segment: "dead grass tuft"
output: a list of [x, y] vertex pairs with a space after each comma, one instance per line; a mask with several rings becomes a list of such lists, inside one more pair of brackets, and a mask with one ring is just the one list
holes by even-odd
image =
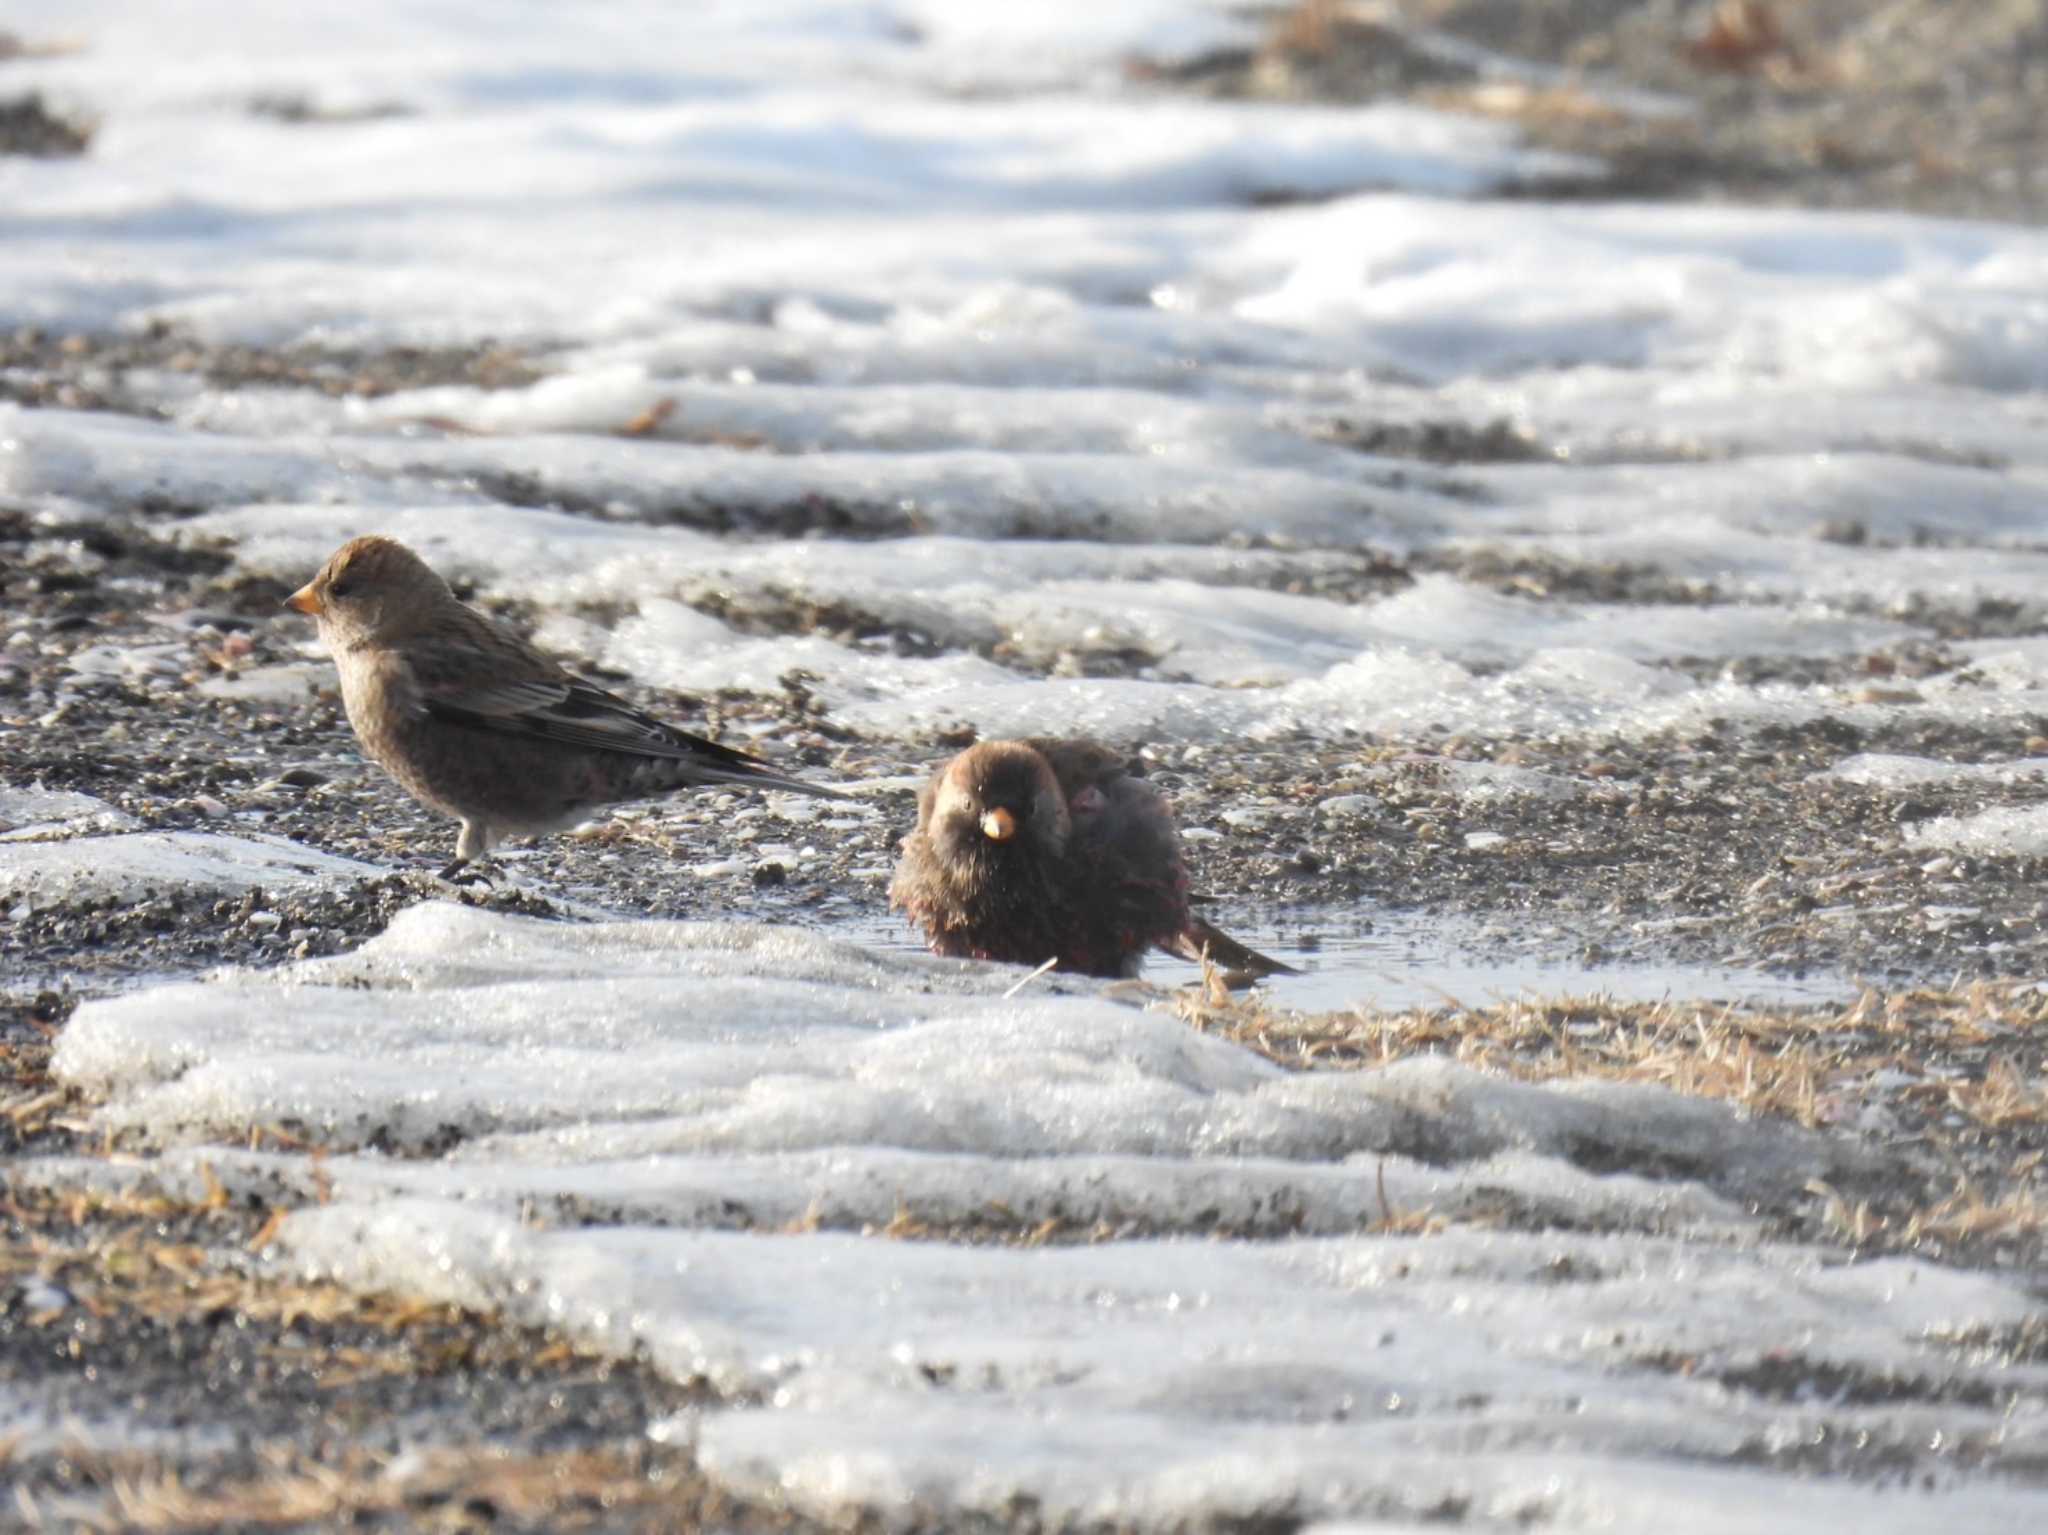
[[1820, 1227], [1840, 1241], [1934, 1253], [1964, 1244], [2033, 1251], [2048, 1243], [2040, 1176], [2048, 1150], [2048, 990], [2024, 982], [1978, 982], [1946, 990], [1865, 991], [1846, 1006], [1772, 1010], [1696, 1002], [1633, 1003], [1602, 997], [1527, 998], [1472, 1008], [1451, 997], [1437, 1007], [1305, 1013], [1275, 1007], [1266, 993], [1236, 998], [1216, 987], [1188, 987], [1166, 1005], [1193, 1028], [1238, 1042], [1293, 1070], [1357, 1070], [1427, 1054], [1531, 1082], [1590, 1079], [1652, 1084], [1817, 1130], [1877, 1136], [1958, 1170], [1954, 1192], [1916, 1209], [1907, 1190], [1882, 1210], [1813, 1184]]
[[[217, 1194], [195, 1205], [154, 1196], [24, 1192], [7, 1195], [0, 1214], [15, 1230], [0, 1247], [0, 1283], [38, 1279], [58, 1288], [89, 1315], [103, 1319], [128, 1310], [166, 1323], [200, 1315], [227, 1314], [288, 1326], [296, 1322], [357, 1325], [399, 1340], [422, 1330], [457, 1327], [469, 1316], [458, 1308], [383, 1294], [359, 1294], [331, 1284], [282, 1278], [249, 1268], [240, 1255], [275, 1229], [281, 1214], [230, 1206], [216, 1181]], [[61, 1309], [45, 1320], [54, 1321], [68, 1314]]]
[[1313, 1014], [1274, 1008], [1265, 993], [1239, 999], [1212, 987], [1182, 992], [1169, 1006], [1193, 1028], [1223, 1035], [1294, 1069], [1356, 1069], [1429, 1053], [1533, 1082], [1574, 1077], [1653, 1083], [1818, 1128], [1844, 1117], [1851, 1098], [1883, 1072], [1911, 1079], [1905, 1093], [1937, 1102], [1990, 1131], [2023, 1124], [2048, 1128], [2048, 1102], [2039, 1065], [2048, 1044], [2048, 995], [2020, 983], [1977, 983], [1958, 991], [1915, 991], [1883, 995], [1867, 990], [1846, 1008], [1763, 1011], [1705, 1002], [1634, 1003], [1599, 996], [1522, 999], [1472, 1008], [1449, 998], [1444, 1006], [1385, 1012], [1362, 1009]]
[[105, 1492], [37, 1495], [19, 1490], [10, 1511], [33, 1528], [127, 1529], [152, 1532], [337, 1527], [400, 1520], [405, 1528], [480, 1530], [510, 1525], [551, 1530], [714, 1528], [753, 1530], [791, 1527], [795, 1521], [774, 1510], [739, 1503], [705, 1480], [684, 1453], [646, 1446], [511, 1456], [488, 1446], [413, 1453], [395, 1460], [350, 1450], [330, 1464], [283, 1452], [272, 1453], [273, 1467], [262, 1476], [197, 1488], [177, 1470], [124, 1457], [73, 1455]]
[[1341, 0], [1298, 0], [1276, 16], [1268, 29], [1264, 46], [1267, 52], [1311, 58], [1324, 56], [1332, 50], [1334, 32], [1345, 8]]

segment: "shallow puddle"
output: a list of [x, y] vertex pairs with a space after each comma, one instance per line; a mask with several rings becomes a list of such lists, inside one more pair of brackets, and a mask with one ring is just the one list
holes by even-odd
[[[1590, 965], [1552, 956], [1553, 951], [1503, 952], [1516, 940], [1496, 925], [1431, 913], [1332, 911], [1322, 913], [1289, 911], [1283, 926], [1262, 925], [1258, 913], [1217, 912], [1211, 918], [1233, 936], [1303, 972], [1265, 982], [1266, 993], [1276, 1005], [1313, 1012], [1360, 1007], [1387, 1010], [1446, 1004], [1485, 1005], [1524, 995], [1602, 995], [1628, 1001], [1703, 1000], [1750, 1004], [1809, 1005], [1852, 999], [1859, 988], [1840, 973], [1812, 971], [1796, 976], [1725, 966], [1632, 962]], [[832, 934], [880, 951], [921, 952], [912, 930], [898, 919], [853, 917], [833, 923]], [[1143, 977], [1166, 987], [1197, 980], [1198, 967], [1161, 953], [1148, 958]]]

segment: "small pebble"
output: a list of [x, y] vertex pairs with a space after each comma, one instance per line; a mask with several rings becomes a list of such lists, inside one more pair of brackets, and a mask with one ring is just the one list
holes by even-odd
[[53, 1317], [70, 1308], [74, 1298], [65, 1289], [45, 1279], [32, 1278], [21, 1282], [17, 1292], [23, 1309], [32, 1321]]

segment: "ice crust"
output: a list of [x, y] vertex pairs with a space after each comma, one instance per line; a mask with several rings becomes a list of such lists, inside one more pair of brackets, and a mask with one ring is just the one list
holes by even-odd
[[[98, 1410], [89, 1417], [60, 1408], [39, 1384], [0, 1383], [0, 1432], [17, 1464], [68, 1454], [141, 1455], [211, 1449], [220, 1454], [232, 1446], [226, 1432], [210, 1433], [188, 1424], [171, 1427], [158, 1421], [138, 1403], [135, 1411]], [[24, 1291], [20, 1296], [23, 1311], [34, 1316], [38, 1297]], [[71, 1305], [68, 1293], [52, 1298]]]
[[[2038, 857], [2048, 852], [2048, 806], [1996, 806], [1967, 814], [1929, 817], [1904, 828], [1903, 839], [1909, 848], [1940, 850], [1991, 858]], [[2032, 758], [1993, 763], [1955, 763], [1895, 754], [1859, 754], [1842, 760], [1818, 777], [1901, 794], [1920, 787], [1962, 784], [2038, 784], [2048, 772], [2048, 759]]]
[[[1679, 1158], [1728, 1194], [1783, 1194], [1820, 1168], [1851, 1175], [1859, 1164], [1839, 1148], [1758, 1125], [1722, 1145], [1730, 1116], [1718, 1106], [1606, 1084], [1542, 1090], [1493, 1081], [1425, 1061], [1370, 1074], [1293, 1074], [1170, 1018], [1102, 1000], [1079, 982], [1062, 998], [1004, 996], [1016, 972], [908, 955], [882, 957], [802, 930], [645, 921], [569, 927], [430, 902], [402, 911], [387, 932], [349, 955], [85, 1003], [64, 1032], [54, 1063], [67, 1080], [117, 1099], [101, 1111], [105, 1123], [165, 1141], [227, 1134], [251, 1121], [286, 1123], [330, 1146], [463, 1144], [454, 1158], [567, 1157], [814, 1151], [879, 1139], [892, 1150], [951, 1155], [1337, 1159], [1388, 1150], [1429, 1158], [1440, 1141], [1462, 1144], [1470, 1155], [1507, 1151]], [[323, 1024], [309, 1033], [300, 1015], [310, 1008]]]
[[0, 785], [0, 843], [52, 841], [85, 834], [129, 830], [137, 824], [134, 819], [99, 798], [71, 791], [50, 790], [39, 787], [13, 788]]
[[[1896, 1175], [1888, 1154], [1644, 1086], [1513, 1083], [1430, 1058], [1354, 1073], [1292, 1073], [1134, 1002], [1131, 988], [1071, 980], [1011, 999], [1016, 970], [870, 952], [814, 933], [730, 923], [548, 923], [441, 902], [409, 908], [358, 953], [84, 1003], [59, 1041], [54, 1071], [103, 1100], [95, 1123], [168, 1149], [141, 1162], [40, 1159], [31, 1182], [202, 1197], [208, 1188], [301, 1208], [283, 1224], [281, 1258], [306, 1273], [504, 1310], [744, 1399], [670, 1423], [718, 1480], [834, 1520], [864, 1508], [992, 1515], [1027, 1496], [1057, 1517], [1160, 1525], [1284, 1508], [1306, 1517], [1403, 1512], [1480, 1494], [1506, 1518], [1533, 1496], [1588, 1509], [1664, 1473], [1718, 1492], [1730, 1528], [1747, 1528], [1776, 1474], [1740, 1465], [1754, 1447], [1826, 1432], [1902, 1447], [2043, 1432], [1987, 1406], [1796, 1404], [1720, 1389], [1714, 1375], [1792, 1356], [1843, 1370], [1974, 1382], [2048, 1378], [2037, 1366], [1982, 1366], [1943, 1338], [2020, 1322], [2034, 1301], [2007, 1282], [1900, 1259], [1860, 1263], [1777, 1240], [1758, 1211]], [[1131, 1233], [1093, 1246], [1039, 1249], [886, 1240], [885, 1236], [994, 1220]], [[1930, 1495], [1994, 1529], [2023, 1504], [1974, 1484]], [[328, 1152], [322, 1159], [247, 1149], [251, 1127], [276, 1128]], [[1817, 1509], [1868, 1508], [1863, 1490], [1840, 1483]], [[1503, 1209], [1540, 1217], [1541, 1235], [1494, 1229]], [[1565, 1468], [1541, 1484], [1526, 1480], [1540, 1456]]]
[[[1758, 1359], [1774, 1344], [1832, 1360], [1932, 1361], [1960, 1318], [2024, 1316], [2025, 1298], [1991, 1280], [1885, 1264], [1834, 1269], [1804, 1254], [1677, 1248], [1656, 1239], [1590, 1239], [1572, 1246], [1573, 1273], [1560, 1283], [1555, 1238], [1460, 1232], [1425, 1242], [1379, 1237], [1255, 1246], [1177, 1241], [1000, 1253], [829, 1235], [774, 1241], [712, 1233], [612, 1233], [607, 1241], [521, 1229], [515, 1221], [400, 1200], [375, 1209], [332, 1207], [296, 1217], [288, 1239], [301, 1256], [351, 1283], [375, 1282], [389, 1271], [367, 1255], [407, 1250], [406, 1272], [438, 1296], [544, 1318], [722, 1388], [763, 1393], [769, 1404], [679, 1421], [712, 1475], [827, 1518], [861, 1506], [995, 1512], [1022, 1495], [1059, 1520], [1130, 1518], [1155, 1526], [1283, 1509], [1318, 1515], [1407, 1507], [1422, 1457], [1421, 1489], [1481, 1486], [1541, 1455], [1603, 1463], [1593, 1481], [1624, 1468], [1727, 1461], [1746, 1445], [1812, 1433], [1819, 1418], [1850, 1433], [1999, 1432], [1996, 1410], [1757, 1408], [1651, 1361], [1687, 1355], [1712, 1370]], [[1957, 1506], [1992, 1518], [2027, 1505], [1992, 1492]], [[1833, 1509], [1869, 1507], [1866, 1493], [1842, 1487]]]
[[1989, 857], [2038, 857], [2048, 852], [2048, 807], [2036, 806], [1997, 807], [1965, 815], [1938, 817], [1906, 829], [1905, 839], [1910, 846], [1950, 850]]
[[49, 841], [6, 839], [0, 846], [0, 905], [33, 909], [83, 901], [133, 903], [165, 895], [239, 894], [252, 889], [345, 884], [356, 879], [381, 878], [388, 870], [321, 852], [284, 838], [260, 834], [136, 831]]

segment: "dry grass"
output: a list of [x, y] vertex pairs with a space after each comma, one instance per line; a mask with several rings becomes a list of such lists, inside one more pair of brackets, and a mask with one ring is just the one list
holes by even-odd
[[[457, 1308], [388, 1295], [360, 1295], [331, 1284], [301, 1282], [252, 1271], [236, 1256], [277, 1223], [277, 1214], [235, 1207], [216, 1182], [211, 1197], [197, 1205], [154, 1196], [16, 1192], [0, 1200], [0, 1214], [16, 1233], [0, 1246], [0, 1284], [39, 1280], [58, 1287], [89, 1316], [104, 1319], [128, 1311], [163, 1322], [218, 1312], [286, 1327], [302, 1322], [361, 1326], [402, 1340], [425, 1329], [447, 1329], [474, 1320]], [[68, 1317], [61, 1307], [45, 1316], [29, 1315], [31, 1325], [50, 1325]]]
[[429, 1451], [391, 1459], [354, 1450], [330, 1464], [276, 1451], [267, 1474], [200, 1487], [175, 1469], [131, 1458], [73, 1454], [103, 1491], [38, 1495], [17, 1488], [6, 1512], [30, 1529], [178, 1532], [232, 1528], [357, 1527], [385, 1523], [406, 1529], [481, 1530], [518, 1526], [550, 1530], [605, 1529], [790, 1528], [794, 1522], [773, 1510], [738, 1503], [704, 1480], [684, 1453], [638, 1447], [524, 1455], [485, 1448]]
[[1269, 25], [1265, 45], [1266, 52], [1315, 57], [1328, 53], [1332, 49], [1335, 30], [1349, 21], [1343, 0], [1297, 0], [1277, 15]]
[[1444, 110], [1532, 125], [1550, 123], [1620, 123], [1627, 117], [1617, 106], [1572, 83], [1538, 86], [1516, 80], [1485, 81], [1476, 85], [1427, 88], [1417, 92], [1418, 102]]
[[1807, 1189], [1822, 1199], [1822, 1221], [1827, 1233], [1855, 1248], [1880, 1247], [1893, 1250], [1923, 1252], [1945, 1251], [1974, 1245], [2035, 1249], [2048, 1237], [2048, 1203], [2044, 1203], [2032, 1176], [2039, 1155], [2016, 1176], [2011, 1187], [1989, 1199], [1965, 1178], [1959, 1178], [1953, 1192], [1929, 1206], [1890, 1213], [1878, 1211], [1869, 1200], [1851, 1201], [1825, 1182], [1814, 1180]]
[[[1946, 1241], [2038, 1239], [2048, 1234], [2048, 1209], [2032, 1181], [2032, 1165], [2015, 1177], [2028, 1180], [1989, 1201], [1965, 1180], [1960, 1180], [1953, 1194], [1929, 1209], [1911, 1214], [1901, 1234], [1901, 1245], [1917, 1247], [1930, 1237]], [[2034, 1154], [2034, 1164], [2038, 1166], [2039, 1154]]]
[[69, 1095], [65, 1089], [52, 1087], [33, 1087], [0, 1100], [0, 1115], [10, 1122], [17, 1136], [25, 1139], [49, 1127], [56, 1111], [67, 1103]]
[[75, 55], [85, 51], [85, 44], [77, 39], [57, 39], [35, 40], [26, 39], [10, 31], [0, 31], [0, 62], [55, 58]]
[[[989, 1201], [978, 1212], [963, 1218], [931, 1220], [900, 1204], [887, 1222], [865, 1224], [859, 1228], [860, 1235], [895, 1241], [1026, 1248], [1090, 1245], [1158, 1235], [1163, 1233], [1139, 1222], [1089, 1221], [1068, 1217], [1031, 1218], [998, 1201]], [[780, 1229], [783, 1235], [800, 1235], [831, 1229], [817, 1206]]]
[[1847, 1008], [1761, 1011], [1701, 1002], [1632, 1003], [1599, 996], [1525, 999], [1479, 1007], [1457, 1004], [1389, 1012], [1355, 1010], [1313, 1014], [1274, 1009], [1261, 994], [1239, 1001], [1211, 986], [1182, 994], [1170, 1006], [1198, 1031], [1220, 1034], [1293, 1069], [1359, 1069], [1427, 1053], [1531, 1081], [1586, 1077], [1658, 1084], [1689, 1095], [1726, 1099], [1752, 1112], [1819, 1128], [1843, 1117], [1850, 1096], [1869, 1087], [1880, 1072], [1911, 1079], [1894, 1090], [1906, 1100], [1955, 1112], [1987, 1131], [2025, 1125], [2048, 1128], [2048, 1101], [2039, 1064], [2048, 1046], [2048, 997], [2027, 985], [1980, 983], [1959, 991], [1865, 992]]
[[194, 1371], [216, 1367], [210, 1340], [227, 1339], [228, 1359], [255, 1361], [248, 1379], [309, 1375], [332, 1419], [316, 1434], [277, 1427], [267, 1443], [257, 1417], [256, 1464], [101, 1453], [83, 1447], [23, 1461], [0, 1435], [1, 1520], [8, 1528], [165, 1531], [358, 1525], [404, 1528], [664, 1529], [719, 1524], [741, 1529], [784, 1526], [778, 1512], [734, 1503], [702, 1480], [686, 1451], [602, 1443], [540, 1452], [480, 1441], [393, 1457], [357, 1445], [362, 1418], [407, 1401], [403, 1384], [434, 1377], [519, 1379], [540, 1393], [610, 1379], [611, 1361], [493, 1315], [395, 1294], [367, 1294], [255, 1271], [240, 1253], [270, 1223], [263, 1213], [234, 1205], [217, 1195], [192, 1204], [162, 1198], [18, 1192], [0, 1203], [10, 1234], [0, 1245], [0, 1287], [24, 1294], [20, 1347], [69, 1357], [78, 1369], [115, 1367], [141, 1339], [159, 1338], [151, 1371], [184, 1348]]
[[1955, 1170], [1952, 1191], [1928, 1204], [1878, 1209], [1815, 1183], [1825, 1232], [1850, 1244], [1938, 1254], [1964, 1246], [2035, 1250], [2048, 1241], [2048, 1205], [2039, 1180], [2048, 1151], [2048, 991], [2015, 981], [1883, 994], [1867, 990], [1850, 1006], [1767, 1011], [1695, 1002], [1630, 1003], [1602, 997], [1559, 997], [1468, 1007], [1451, 1000], [1436, 1008], [1308, 1014], [1275, 1009], [1262, 993], [1238, 999], [1214, 984], [1188, 989], [1167, 1005], [1190, 1026], [1240, 1043], [1298, 1071], [1365, 1069], [1424, 1054], [1527, 1081], [1590, 1079], [1652, 1084], [1817, 1130], [1882, 1135]]
[[334, 1388], [379, 1375], [414, 1375], [490, 1364], [494, 1349], [529, 1369], [598, 1367], [606, 1361], [559, 1340], [518, 1339], [499, 1317], [399, 1294], [356, 1292], [331, 1283], [296, 1279], [248, 1262], [243, 1253], [263, 1247], [285, 1213], [235, 1206], [216, 1182], [211, 1197], [197, 1204], [150, 1196], [28, 1192], [0, 1196], [0, 1216], [13, 1230], [0, 1246], [0, 1287], [38, 1281], [62, 1290], [66, 1303], [26, 1317], [34, 1328], [70, 1328], [79, 1313], [98, 1322], [152, 1321], [168, 1325], [221, 1315], [269, 1328], [349, 1329], [354, 1342], [333, 1343], [323, 1353], [323, 1384]]

